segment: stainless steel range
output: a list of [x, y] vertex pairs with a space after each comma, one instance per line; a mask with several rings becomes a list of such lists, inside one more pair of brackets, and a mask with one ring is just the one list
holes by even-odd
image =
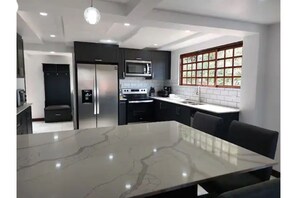
[[127, 99], [128, 103], [127, 108], [128, 109], [127, 114], [127, 121], [128, 123], [135, 122], [148, 122], [153, 121], [153, 99], [151, 99], [148, 95], [148, 90], [146, 89], [122, 89], [122, 93], [123, 97]]

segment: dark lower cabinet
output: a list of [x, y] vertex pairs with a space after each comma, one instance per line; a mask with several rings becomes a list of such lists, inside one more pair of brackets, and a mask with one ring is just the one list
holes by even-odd
[[223, 118], [224, 122], [224, 124], [222, 130], [222, 137], [219, 138], [225, 139], [227, 138], [228, 130], [230, 123], [234, 120], [239, 120], [239, 114], [238, 112], [230, 113], [215, 113], [211, 112], [188, 107], [168, 102], [161, 101], [159, 100], [155, 100], [154, 103], [154, 115], [155, 121], [171, 121], [173, 120], [189, 126], [191, 126], [191, 123], [193, 119], [194, 115], [197, 111], [208, 114], [216, 116]]
[[28, 134], [32, 134], [32, 120], [31, 107], [29, 107], [17, 115], [17, 135]]
[[125, 101], [121, 101], [120, 99], [119, 104], [119, 125], [126, 125], [127, 123], [127, 102]]
[[191, 112], [190, 108], [184, 106], [166, 102], [157, 100], [155, 100], [155, 111], [154, 113], [155, 117], [155, 121], [177, 121], [186, 125], [190, 126], [190, 122], [191, 120], [190, 115], [191, 117]]

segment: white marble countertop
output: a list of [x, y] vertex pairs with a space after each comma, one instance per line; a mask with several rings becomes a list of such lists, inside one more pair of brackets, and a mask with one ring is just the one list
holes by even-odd
[[154, 99], [161, 100], [167, 102], [169, 102], [194, 108], [203, 110], [216, 113], [229, 113], [240, 112], [240, 109], [236, 108], [234, 108], [222, 106], [212, 104], [208, 104], [204, 103], [197, 105], [185, 104], [180, 101], [173, 99], [172, 99], [168, 97], [151, 97]]
[[108, 198], [141, 197], [196, 184], [200, 181], [228, 174], [251, 171], [274, 165], [275, 161], [215, 137], [174, 121], [160, 122], [91, 129], [17, 136], [17, 190], [18, 198], [38, 198], [42, 197], [69, 198]]
[[22, 106], [18, 107], [17, 108], [17, 115], [32, 105], [32, 103], [24, 103]]

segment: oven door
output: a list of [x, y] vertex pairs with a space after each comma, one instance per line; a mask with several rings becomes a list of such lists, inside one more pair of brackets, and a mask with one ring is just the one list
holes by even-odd
[[143, 100], [135, 101], [131, 100], [133, 101], [128, 101], [128, 111], [127, 115], [128, 115], [127, 121], [128, 123], [135, 122], [152, 122], [153, 120], [153, 108], [154, 108], [153, 104], [153, 100]]
[[125, 70], [126, 76], [138, 76], [147, 77], [151, 77], [151, 61], [144, 61], [130, 60], [126, 60], [125, 63]]

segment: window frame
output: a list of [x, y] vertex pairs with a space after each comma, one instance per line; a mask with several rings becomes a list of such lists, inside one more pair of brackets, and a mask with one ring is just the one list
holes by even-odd
[[[234, 65], [234, 59], [237, 58], [241, 58], [242, 60], [243, 54], [239, 56], [235, 56], [235, 48], [243, 47], [243, 42], [241, 41], [237, 42], [206, 49], [201, 50], [180, 55], [179, 81], [179, 85], [182, 86], [202, 86], [206, 87], [227, 88], [239, 88], [242, 86], [234, 86], [234, 78], [242, 78], [242, 74], [239, 76], [235, 76], [234, 73], [234, 69], [237, 68], [241, 68], [242, 71], [242, 63], [241, 61], [241, 65], [235, 66]], [[192, 64], [196, 64], [196, 66], [194, 70], [192, 67], [189, 71], [188, 68], [184, 70], [183, 67], [184, 65], [188, 65], [188, 63], [183, 63], [184, 58], [192, 57], [195, 56], [196, 61], [189, 63]], [[224, 73], [223, 72], [223, 76], [218, 76], [217, 73], [218, 69], [217, 64], [217, 62], [224, 59], [224, 63], [222, 68]], [[187, 77], [189, 76], [183, 77], [183, 72], [190, 72], [188, 71], [194, 72], [195, 70], [195, 76]], [[195, 80], [195, 84], [187, 84], [183, 84], [183, 79], [191, 79], [191, 82], [194, 78]], [[228, 57], [226, 57], [226, 50], [228, 50], [229, 49], [233, 49], [232, 56]], [[230, 76], [226, 76], [226, 70], [225, 72], [226, 67], [228, 69], [232, 69], [232, 75]], [[224, 57], [222, 58], [218, 58], [217, 56], [219, 51], [223, 51], [224, 49]], [[223, 80], [223, 85], [217, 85], [217, 78], [222, 78]], [[225, 79], [227, 78], [231, 78], [231, 85], [225, 85]], [[230, 67], [225, 64], [227, 59], [232, 59], [232, 64]], [[210, 78], [214, 78], [214, 85], [210, 85], [209, 86], [208, 81]], [[209, 68], [209, 61], [210, 62], [211, 62], [214, 61], [215, 63], [214, 68]], [[214, 59], [210, 60], [209, 59], [210, 53], [212, 53], [215, 52], [215, 54]], [[207, 69], [203, 69], [203, 65], [204, 61], [208, 63], [208, 65]], [[210, 70], [214, 70], [214, 76], [212, 77], [209, 76], [209, 72]], [[203, 55], [205, 54], [208, 53], [208, 60], [203, 60]], [[207, 71], [207, 77], [203, 78], [203, 71]], [[198, 55], [202, 55], [202, 60], [198, 62]], [[207, 79], [207, 84], [202, 84], [203, 83], [203, 79]], [[197, 79], [201, 79], [201, 83], [197, 85]], [[198, 69], [198, 63], [201, 63], [201, 69]], [[198, 71], [201, 71], [201, 77], [198, 76]]]

